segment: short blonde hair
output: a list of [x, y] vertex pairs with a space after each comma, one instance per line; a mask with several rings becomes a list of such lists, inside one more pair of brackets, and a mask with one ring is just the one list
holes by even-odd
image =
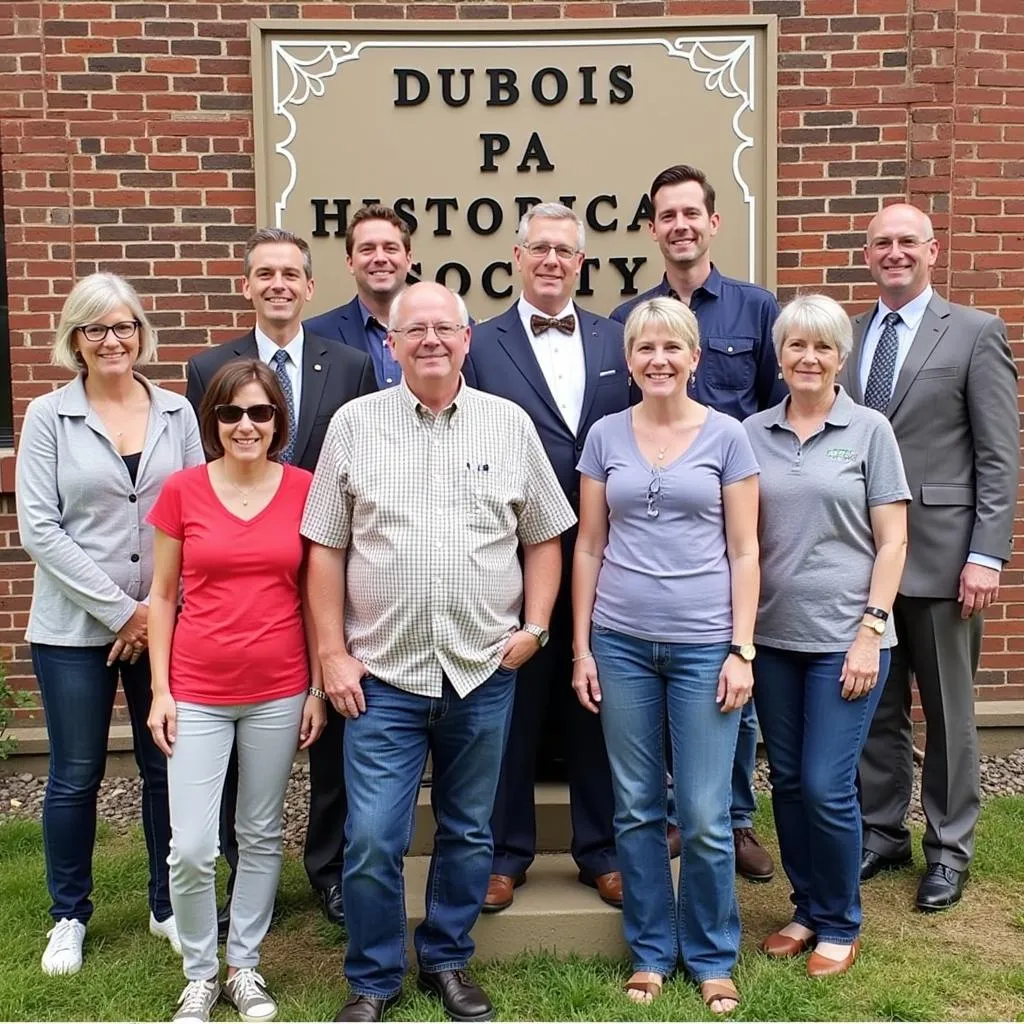
[[810, 338], [828, 343], [836, 348], [841, 361], [846, 361], [852, 349], [852, 327], [849, 317], [838, 302], [826, 295], [813, 293], [798, 295], [783, 308], [774, 324], [772, 332], [773, 343], [777, 358], [781, 360], [781, 351], [786, 338], [796, 331], [805, 332]]
[[666, 297], [656, 297], [640, 303], [631, 311], [625, 323], [624, 336], [625, 355], [627, 360], [631, 357], [632, 349], [639, 336], [649, 327], [658, 327], [666, 329], [671, 335], [684, 342], [693, 354], [700, 349], [699, 327], [695, 316], [689, 307], [677, 299]]
[[124, 278], [111, 273], [101, 272], [87, 276], [76, 283], [64, 303], [51, 353], [51, 363], [78, 374], [84, 368], [71, 339], [77, 328], [94, 322], [118, 306], [124, 306], [139, 323], [140, 346], [136, 365], [151, 363], [156, 355], [157, 343], [156, 334], [143, 309], [137, 292]]

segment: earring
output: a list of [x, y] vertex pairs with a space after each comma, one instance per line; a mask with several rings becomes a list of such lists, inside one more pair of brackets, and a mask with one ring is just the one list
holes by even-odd
[[689, 384], [691, 387], [695, 386], [696, 378], [696, 374], [694, 370], [689, 377]]

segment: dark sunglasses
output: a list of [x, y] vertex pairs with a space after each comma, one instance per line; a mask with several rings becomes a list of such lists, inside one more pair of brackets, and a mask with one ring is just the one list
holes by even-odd
[[270, 423], [276, 416], [276, 407], [271, 404], [257, 404], [246, 407], [233, 404], [223, 404], [215, 406], [214, 411], [219, 422], [226, 425], [233, 425], [239, 423], [244, 415], [248, 415], [250, 422], [258, 424]]

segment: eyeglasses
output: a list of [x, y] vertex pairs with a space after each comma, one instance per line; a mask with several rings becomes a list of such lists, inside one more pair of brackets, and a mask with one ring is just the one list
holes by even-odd
[[573, 258], [580, 250], [564, 244], [556, 245], [544, 242], [537, 242], [524, 245], [523, 248], [530, 256], [536, 259], [542, 259], [546, 258], [549, 252], [553, 250], [558, 258], [562, 260], [568, 260]]
[[133, 337], [140, 326], [140, 322], [135, 319], [123, 321], [110, 326], [99, 323], [81, 325], [77, 328], [88, 341], [95, 343], [102, 343], [107, 337], [108, 333], [112, 333], [116, 339], [124, 341]]
[[413, 324], [403, 328], [392, 328], [391, 333], [405, 336], [409, 340], [416, 343], [422, 342], [426, 339], [428, 332], [432, 329], [437, 339], [442, 342], [448, 342], [454, 340], [460, 331], [464, 330], [465, 325], [456, 323], [442, 323], [432, 324]]
[[262, 403], [244, 407], [233, 404], [223, 404], [215, 406], [215, 414], [219, 422], [226, 425], [233, 425], [239, 423], [244, 415], [248, 415], [250, 422], [257, 424], [269, 423], [275, 418], [277, 411], [275, 405]]
[[652, 479], [647, 491], [646, 499], [647, 501], [647, 515], [651, 518], [656, 518], [660, 515], [661, 493], [661, 473], [656, 469], [652, 469]]
[[921, 240], [914, 237], [894, 238], [879, 237], [868, 242], [868, 248], [874, 252], [881, 254], [888, 253], [894, 244], [900, 250], [913, 249], [930, 243], [935, 238], [931, 237]]

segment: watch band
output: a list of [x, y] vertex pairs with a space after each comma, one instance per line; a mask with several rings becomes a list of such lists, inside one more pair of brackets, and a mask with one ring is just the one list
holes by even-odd
[[866, 607], [863, 614], [872, 616], [884, 622], [888, 620], [889, 616], [889, 612], [877, 607], [870, 606]]

